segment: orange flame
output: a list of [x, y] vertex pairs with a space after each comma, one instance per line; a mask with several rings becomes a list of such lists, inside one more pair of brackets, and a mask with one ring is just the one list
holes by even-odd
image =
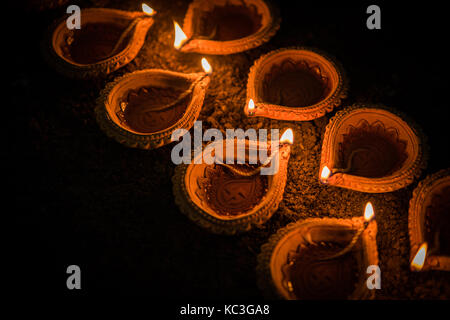
[[326, 166], [324, 166], [321, 173], [321, 180], [325, 180], [324, 181], [328, 179], [331, 173], [330, 169]]
[[212, 73], [212, 68], [211, 66], [206, 59], [207, 58], [202, 58], [201, 63], [202, 63], [202, 67], [205, 72], [205, 73], [210, 74]]
[[144, 13], [150, 16], [154, 15], [155, 13], [155, 12], [151, 7], [144, 3], [142, 3], [142, 9]]
[[174, 46], [176, 49], [180, 49], [182, 45], [186, 42], [187, 38], [187, 37], [181, 28], [178, 24], [178, 23], [174, 21], [175, 35]]
[[369, 222], [374, 216], [374, 210], [372, 205], [371, 202], [368, 202], [366, 205], [364, 214], [364, 218], [366, 222]]
[[289, 128], [283, 133], [280, 139], [280, 143], [284, 143], [293, 144], [293, 133], [292, 129]]
[[250, 99], [248, 103], [248, 110], [249, 112], [253, 112], [255, 108], [255, 105], [253, 99]]
[[426, 242], [421, 245], [411, 263], [411, 268], [415, 271], [420, 271], [423, 267], [426, 258], [427, 250], [427, 244]]

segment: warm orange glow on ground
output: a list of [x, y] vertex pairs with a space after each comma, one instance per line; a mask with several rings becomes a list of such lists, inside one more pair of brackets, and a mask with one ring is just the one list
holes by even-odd
[[420, 271], [423, 267], [426, 258], [427, 248], [427, 244], [426, 242], [422, 244], [416, 254], [411, 263], [411, 268], [415, 271]]
[[364, 218], [366, 222], [369, 222], [374, 216], [374, 210], [372, 205], [371, 202], [368, 202], [366, 205], [364, 213]]
[[154, 15], [155, 11], [149, 6], [147, 4], [143, 3], [142, 5], [142, 9], [144, 13], [147, 13], [145, 14], [152, 16], [150, 15]]
[[187, 37], [181, 28], [178, 24], [178, 23], [174, 21], [175, 35], [174, 46], [176, 49], [180, 49], [182, 45], [186, 42], [187, 38]]
[[212, 73], [212, 68], [211, 66], [206, 59], [207, 58], [202, 58], [201, 63], [202, 63], [202, 67], [205, 72], [205, 73], [210, 74]]
[[327, 180], [329, 177], [331, 173], [330, 169], [326, 166], [324, 166], [321, 173], [321, 180]]
[[293, 133], [292, 129], [288, 128], [282, 135], [280, 141], [280, 143], [284, 143], [293, 144]]

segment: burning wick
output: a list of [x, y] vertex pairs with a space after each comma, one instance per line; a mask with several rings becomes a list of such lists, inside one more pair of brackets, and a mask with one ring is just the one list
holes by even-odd
[[175, 49], [180, 50], [188, 41], [188, 39], [186, 35], [181, 28], [178, 23], [174, 21], [175, 37], [174, 41], [174, 45]]
[[248, 109], [247, 107], [248, 113], [251, 117], [252, 116], [255, 114], [255, 105], [253, 99], [250, 99], [248, 103]]
[[151, 16], [155, 15], [156, 13], [156, 11], [151, 8], [151, 7], [144, 3], [142, 5], [142, 10], [146, 15]]
[[362, 233], [367, 227], [370, 221], [373, 219], [374, 215], [374, 210], [372, 205], [369, 201], [366, 205], [364, 213], [364, 221], [363, 225], [359, 228], [348, 245], [343, 249], [337, 253], [328, 257], [326, 257], [319, 260], [330, 260], [341, 256], [345, 254], [351, 250], [354, 246]]
[[294, 137], [293, 138], [293, 133], [292, 129], [289, 128], [283, 133], [280, 139], [280, 144], [288, 144], [292, 145]]
[[149, 18], [153, 17], [156, 13], [152, 8], [147, 5], [147, 4], [143, 3], [142, 6], [142, 15], [139, 16], [134, 19], [122, 33], [116, 44], [112, 50], [109, 56], [110, 57], [116, 54], [119, 49], [123, 47], [123, 43], [126, 38], [127, 38], [130, 31], [134, 29], [138, 22], [145, 18]]
[[[221, 163], [219, 164], [224, 166], [234, 173], [238, 174], [239, 175], [249, 177], [258, 174], [262, 168], [268, 165], [271, 161], [275, 155], [279, 153], [279, 147], [271, 156], [267, 158], [265, 162], [260, 166], [251, 171], [247, 172], [236, 168], [232, 165], [230, 165], [225, 163]], [[292, 145], [293, 143], [293, 133], [292, 129], [288, 128], [282, 135], [279, 142], [283, 145], [285, 144]]]
[[[174, 21], [175, 35], [174, 45], [175, 49], [180, 50], [188, 43], [192, 40], [192, 38], [188, 38], [181, 28], [178, 23]], [[215, 25], [210, 35], [204, 36], [197, 36], [196, 39], [210, 40], [214, 38], [216, 34], [217, 30], [217, 25]]]
[[427, 253], [427, 248], [428, 246], [426, 242], [424, 242], [420, 247], [417, 252], [411, 263], [411, 269], [414, 271], [421, 271], [424, 265]]
[[151, 106], [146, 107], [141, 109], [139, 113], [143, 113], [151, 111], [161, 111], [172, 107], [176, 105], [182, 101], [184, 99], [191, 94], [196, 85], [212, 73], [212, 68], [208, 62], [205, 58], [202, 58], [201, 62], [205, 73], [192, 82], [188, 89], [181, 94], [180, 95], [177, 99], [172, 102], [168, 104], [157, 107]]
[[327, 183], [327, 179], [330, 177], [331, 173], [330, 169], [326, 166], [324, 166], [321, 173], [321, 178], [320, 178], [322, 183]]
[[206, 59], [207, 58], [202, 58], [201, 63], [202, 63], [202, 67], [206, 74], [209, 75], [212, 73], [212, 68], [211, 66]]

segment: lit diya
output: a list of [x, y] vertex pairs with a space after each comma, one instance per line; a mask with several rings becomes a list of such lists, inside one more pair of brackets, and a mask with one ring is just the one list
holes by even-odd
[[[233, 140], [229, 151], [225, 142], [221, 141], [214, 142], [208, 145], [210, 150], [218, 150], [214, 156], [218, 160], [211, 164], [202, 163], [201, 159], [205, 157], [205, 151], [194, 159], [190, 165], [183, 164], [177, 166], [172, 180], [175, 200], [182, 213], [186, 214], [192, 221], [214, 233], [231, 234], [247, 231], [255, 225], [261, 224], [267, 221], [277, 209], [283, 195], [287, 177], [287, 166], [290, 155], [290, 147], [293, 142], [293, 131], [289, 129], [281, 136], [279, 148], [273, 148], [272, 142], [262, 143], [251, 140]], [[258, 159], [250, 155], [258, 150], [263, 152], [268, 156], [264, 162], [259, 159], [253, 165], [250, 159]], [[278, 166], [276, 173], [268, 175], [261, 174], [262, 168], [273, 165]], [[223, 155], [228, 153], [232, 149], [233, 164], [223, 161]]]
[[267, 53], [257, 60], [251, 68], [249, 73], [247, 87], [247, 104], [243, 111], [249, 116], [256, 116], [282, 120], [304, 121], [318, 118], [333, 110], [347, 95], [348, 86], [342, 66], [333, 58], [315, 49], [301, 48], [284, 48]]
[[426, 270], [441, 270], [450, 271], [450, 169], [445, 169], [427, 177], [425, 180], [421, 181], [414, 191], [413, 196], [410, 202], [409, 213], [409, 231], [411, 254], [411, 269], [415, 271]]
[[280, 20], [277, 10], [262, 0], [194, 0], [189, 6], [184, 20], [183, 31], [179, 26], [175, 28], [176, 32], [176, 37], [184, 38], [176, 48], [184, 52], [196, 52], [206, 54], [225, 55], [240, 52], [254, 48], [268, 41], [276, 32], [279, 28]]
[[373, 217], [373, 207], [368, 204], [363, 218], [342, 219], [326, 218], [310, 218], [292, 223], [271, 236], [268, 242], [262, 246], [258, 259], [257, 271], [258, 275], [258, 284], [268, 298], [280, 298], [292, 300], [342, 299], [374, 299], [375, 290], [369, 290], [367, 286], [367, 268], [372, 265], [378, 265], [378, 255], [376, 241], [377, 225]]
[[153, 18], [155, 11], [144, 3], [140, 12], [131, 12], [113, 9], [97, 8], [81, 9], [81, 28], [70, 30], [66, 24], [67, 16], [57, 21], [45, 42], [43, 50], [45, 56], [49, 63], [60, 73], [73, 78], [90, 78], [108, 74], [127, 64], [135, 58], [144, 43], [147, 32], [154, 22]]
[[417, 178], [426, 164], [426, 158], [424, 150], [424, 137], [420, 130], [404, 120], [400, 116], [389, 111], [384, 106], [375, 106], [357, 105], [345, 109], [337, 113], [330, 121], [326, 128], [323, 140], [319, 176], [320, 181], [325, 184], [370, 193], [380, 193], [393, 191], [407, 186]]
[[154, 149], [171, 142], [171, 134], [178, 129], [190, 129], [198, 117], [203, 104], [205, 93], [210, 80], [209, 75], [212, 69], [207, 60], [203, 58], [202, 63], [205, 72], [187, 74], [157, 69], [150, 69], [133, 72], [108, 83], [101, 93], [95, 110], [97, 122], [106, 134], [126, 146], [144, 149]]

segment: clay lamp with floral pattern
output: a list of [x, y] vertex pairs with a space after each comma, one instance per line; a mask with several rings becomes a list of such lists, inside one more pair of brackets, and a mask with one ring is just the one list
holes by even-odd
[[413, 196], [410, 202], [408, 223], [409, 221], [409, 228], [411, 263], [411, 269], [415, 271], [426, 270], [439, 270], [450, 271], [450, 169], [445, 169], [427, 177], [427, 178], [420, 182], [414, 191]]
[[[268, 220], [277, 209], [283, 195], [287, 177], [287, 166], [290, 155], [290, 149], [293, 142], [293, 131], [289, 129], [281, 136], [279, 148], [274, 148], [271, 142], [260, 143], [256, 140], [233, 140], [231, 146], [227, 146], [222, 140], [209, 144], [202, 153], [195, 158], [192, 163], [177, 166], [173, 179], [173, 190], [176, 202], [182, 212], [200, 226], [212, 232], [222, 234], [234, 234], [250, 230], [253, 226], [262, 224]], [[207, 149], [215, 151], [214, 159], [220, 159], [209, 164], [198, 160], [204, 159]], [[229, 161], [222, 161], [228, 149], [234, 147], [232, 154], [233, 164], [227, 164]], [[262, 162], [254, 154], [257, 150], [265, 152], [267, 159]], [[262, 167], [268, 167], [277, 168], [272, 174], [261, 174]], [[251, 164], [250, 159], [258, 159]]]
[[145, 149], [152, 149], [160, 147], [171, 142], [172, 133], [178, 129], [189, 130], [197, 119], [203, 104], [206, 89], [210, 81], [210, 75], [212, 68], [204, 57], [201, 64], [205, 72], [187, 74], [157, 69], [150, 69], [138, 71], [123, 76], [107, 84], [100, 94], [95, 111], [97, 121], [104, 132], [117, 141], [129, 147]]
[[268, 53], [259, 58], [250, 69], [247, 86], [247, 104], [243, 111], [250, 117], [263, 117], [282, 120], [303, 121], [312, 120], [323, 116], [341, 103], [341, 100], [347, 96], [347, 83], [342, 66], [333, 58], [318, 50], [309, 48], [283, 48]]
[[270, 237], [269, 241], [261, 247], [261, 252], [258, 256], [257, 274], [258, 278], [258, 284], [267, 298], [281, 298], [291, 300], [342, 299], [374, 299], [375, 290], [369, 290], [367, 283], [367, 271], [369, 266], [378, 265], [378, 254], [376, 242], [377, 227], [372, 206], [367, 203], [364, 216], [347, 219], [323, 218], [311, 218], [294, 222], [283, 228]]
[[388, 110], [383, 106], [356, 105], [338, 112], [330, 121], [326, 128], [322, 146], [319, 179], [324, 184], [370, 193], [380, 193], [394, 191], [409, 185], [419, 176], [426, 164], [426, 153], [424, 149], [424, 138], [419, 129], [399, 115]]
[[82, 9], [80, 13], [81, 24], [80, 29], [68, 29], [66, 22], [67, 16], [55, 22], [43, 43], [43, 50], [44, 56], [50, 65], [63, 75], [73, 78], [92, 78], [106, 75], [127, 64], [134, 59], [143, 45], [148, 31], [154, 22], [155, 11], [144, 3], [141, 11], [132, 12], [114, 9], [96, 8]]
[[244, 51], [257, 47], [266, 42], [274, 35], [279, 28], [280, 22], [278, 11], [263, 0], [193, 0], [190, 5], [185, 16], [182, 31], [185, 35], [184, 39], [177, 48], [179, 50], [183, 52], [195, 52], [204, 54], [219, 55], [226, 55]]

